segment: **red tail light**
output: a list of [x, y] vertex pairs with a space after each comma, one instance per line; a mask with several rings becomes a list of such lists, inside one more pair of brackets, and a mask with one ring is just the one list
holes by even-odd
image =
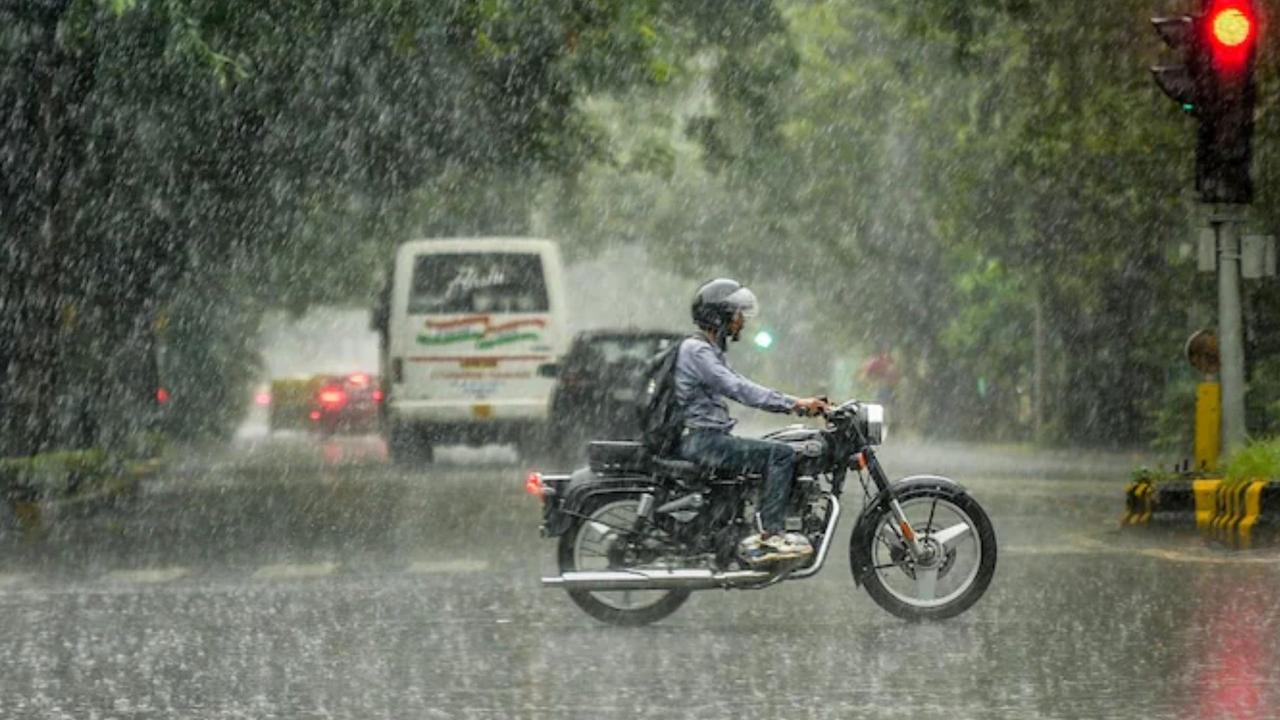
[[336, 408], [345, 404], [347, 400], [347, 394], [339, 387], [330, 385], [323, 388], [319, 391], [318, 396], [319, 401], [322, 406], [328, 409]]
[[155, 397], [158, 404], [166, 404], [170, 398], [170, 393], [165, 387], [161, 387], [156, 390]]
[[255, 397], [255, 402], [259, 405], [265, 406], [270, 405], [271, 401], [271, 397], [270, 393], [266, 392], [259, 392]]
[[383, 391], [379, 389], [372, 392], [372, 398], [375, 403], [383, 401], [384, 396]]
[[543, 495], [544, 486], [543, 486], [541, 474], [537, 472], [530, 472], [526, 479], [525, 488], [526, 492], [533, 496], [541, 498]]
[[347, 377], [347, 382], [354, 386], [363, 388], [369, 384], [369, 376], [365, 373], [353, 373]]

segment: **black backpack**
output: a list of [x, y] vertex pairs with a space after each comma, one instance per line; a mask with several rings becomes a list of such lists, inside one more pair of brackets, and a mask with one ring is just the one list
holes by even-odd
[[637, 403], [637, 411], [642, 443], [653, 456], [672, 456], [676, 454], [683, 426], [683, 412], [676, 399], [675, 367], [680, 348], [689, 336], [674, 343], [654, 356], [648, 363], [642, 378]]

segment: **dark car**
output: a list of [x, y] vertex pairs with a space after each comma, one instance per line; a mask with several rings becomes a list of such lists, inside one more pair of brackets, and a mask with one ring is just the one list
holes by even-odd
[[634, 439], [638, 434], [636, 405], [645, 366], [657, 353], [685, 336], [676, 332], [630, 329], [585, 331], [577, 334], [558, 368], [557, 381], [551, 401], [550, 428], [554, 445], [564, 453], [578, 455], [587, 440], [608, 439]]
[[380, 405], [384, 397], [377, 377], [366, 373], [359, 372], [325, 378], [312, 397], [309, 417], [313, 425], [323, 437], [337, 433], [372, 433], [378, 430], [380, 418]]

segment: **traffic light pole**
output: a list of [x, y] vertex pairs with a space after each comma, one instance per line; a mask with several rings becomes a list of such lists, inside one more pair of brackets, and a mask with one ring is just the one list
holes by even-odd
[[1210, 221], [1214, 229], [1218, 256], [1219, 337], [1221, 392], [1222, 450], [1226, 456], [1243, 445], [1247, 435], [1245, 420], [1245, 386], [1243, 328], [1240, 289], [1240, 264], [1241, 252], [1240, 229], [1244, 218], [1243, 205], [1212, 205]]
[[1219, 343], [1221, 394], [1221, 445], [1226, 454], [1241, 447], [1246, 439], [1245, 412], [1244, 350], [1240, 291], [1241, 269], [1241, 233], [1246, 205], [1254, 199], [1250, 172], [1256, 86], [1254, 77], [1259, 31], [1257, 0], [1199, 0], [1197, 12], [1177, 16], [1152, 18], [1152, 24], [1162, 40], [1178, 53], [1178, 64], [1153, 66], [1150, 71], [1161, 90], [1199, 121], [1196, 151], [1196, 189], [1209, 208], [1209, 220], [1214, 230], [1217, 258], [1219, 301]]

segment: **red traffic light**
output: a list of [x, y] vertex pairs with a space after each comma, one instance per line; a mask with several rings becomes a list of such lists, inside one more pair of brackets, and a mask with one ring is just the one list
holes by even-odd
[[1241, 10], [1233, 7], [1222, 10], [1216, 13], [1212, 19], [1212, 33], [1215, 40], [1219, 44], [1226, 47], [1237, 47], [1248, 41], [1253, 33], [1253, 24], [1250, 18]]
[[1221, 0], [1213, 3], [1206, 16], [1205, 25], [1214, 63], [1220, 70], [1235, 70], [1248, 61], [1251, 56], [1257, 33], [1257, 20], [1252, 3], [1247, 0]]

